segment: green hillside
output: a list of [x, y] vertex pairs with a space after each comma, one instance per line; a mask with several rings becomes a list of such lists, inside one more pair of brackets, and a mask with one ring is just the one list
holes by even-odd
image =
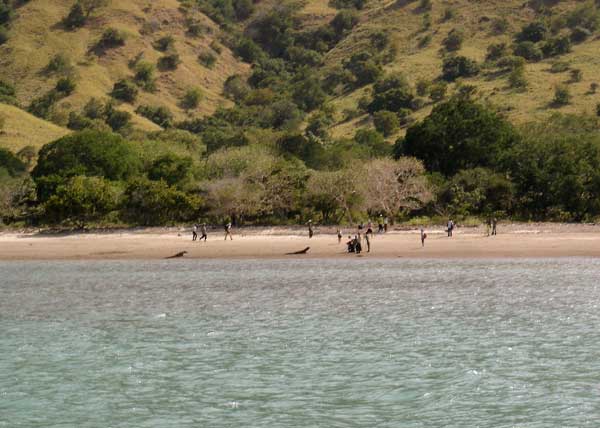
[[312, 218], [327, 224], [385, 214], [395, 220], [487, 217], [496, 216], [527, 220], [594, 221], [600, 217], [600, 78], [600, 0], [475, 1], [471, 0], [131, 0], [0, 0], [0, 139], [0, 166], [1, 211], [12, 221], [46, 224], [161, 224], [202, 219], [215, 222], [296, 223]]

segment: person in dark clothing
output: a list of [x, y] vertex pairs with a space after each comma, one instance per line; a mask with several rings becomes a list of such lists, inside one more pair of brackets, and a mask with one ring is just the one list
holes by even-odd
[[340, 229], [338, 227], [337, 232], [338, 244], [340, 244], [342, 239], [342, 233]]
[[197, 231], [198, 227], [195, 223], [192, 229], [192, 241], [196, 241], [196, 240], [198, 236]]
[[313, 237], [314, 233], [312, 222], [312, 220], [309, 220], [308, 223], [308, 227], [309, 239]]
[[206, 243], [207, 237], [207, 228], [205, 223], [203, 223], [200, 229], [201, 235], [199, 239], [199, 241], [203, 239], [204, 239]]
[[232, 224], [233, 223], [229, 222], [224, 226], [225, 232], [225, 239], [226, 241], [228, 236], [232, 241], [232, 234], [231, 230], [232, 228]]
[[492, 235], [497, 235], [497, 218], [494, 217], [492, 220]]
[[449, 219], [448, 223], [447, 224], [447, 229], [448, 237], [452, 237], [453, 235], [453, 230], [455, 226], [455, 225], [452, 219]]
[[356, 249], [356, 241], [350, 236], [348, 236], [348, 240], [346, 244], [348, 253], [354, 253]]

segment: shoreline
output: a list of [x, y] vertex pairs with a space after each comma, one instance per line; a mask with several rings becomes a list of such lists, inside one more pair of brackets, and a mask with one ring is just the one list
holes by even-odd
[[[453, 238], [448, 238], [442, 227], [428, 228], [425, 248], [421, 247], [418, 228], [394, 227], [387, 234], [373, 235], [371, 253], [364, 252], [359, 256], [347, 253], [345, 243], [349, 234], [355, 234], [355, 228], [342, 229], [344, 236], [340, 245], [335, 235], [336, 227], [317, 227], [315, 236], [309, 240], [305, 227], [257, 227], [234, 229], [233, 241], [223, 241], [224, 234], [221, 228], [210, 229], [208, 242], [192, 242], [190, 228], [143, 228], [88, 232], [34, 233], [0, 232], [0, 261], [105, 260], [160, 260], [187, 250], [186, 259], [335, 259], [356, 257], [369, 258], [462, 259], [600, 257], [600, 225], [584, 224], [516, 223], [499, 225], [499, 235], [490, 237], [485, 236], [485, 227], [458, 227]], [[311, 247], [307, 255], [285, 255], [300, 250]]]

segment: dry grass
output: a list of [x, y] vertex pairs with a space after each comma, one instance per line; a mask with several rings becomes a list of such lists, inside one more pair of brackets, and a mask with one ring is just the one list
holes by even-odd
[[[224, 47], [213, 68], [208, 69], [199, 63], [198, 54], [209, 49], [210, 44], [218, 35], [218, 27], [202, 14], [197, 15], [209, 30], [200, 37], [194, 38], [186, 35], [185, 18], [180, 10], [178, 0], [163, 0], [150, 2], [144, 0], [112, 1], [108, 7], [96, 14], [86, 26], [76, 31], [65, 31], [59, 23], [67, 13], [72, 1], [68, 0], [39, 0], [27, 4], [19, 9], [19, 15], [14, 24], [9, 42], [0, 48], [0, 75], [17, 86], [19, 103], [26, 106], [35, 97], [53, 87], [58, 77], [45, 77], [42, 72], [52, 57], [61, 52], [66, 54], [72, 61], [78, 86], [74, 94], [60, 102], [60, 107], [66, 111], [80, 109], [91, 97], [108, 98], [114, 82], [121, 78], [130, 77], [134, 74], [127, 64], [140, 53], [144, 60], [155, 64], [162, 54], [152, 47], [153, 41], [162, 35], [172, 35], [182, 61], [177, 70], [168, 72], [156, 71], [157, 90], [153, 93], [141, 92], [136, 104], [165, 105], [180, 119], [189, 115], [211, 114], [217, 106], [228, 102], [221, 95], [223, 82], [229, 75], [247, 72], [248, 66], [235, 59], [230, 51]], [[125, 47], [108, 50], [103, 56], [89, 51], [106, 27], [115, 27], [128, 35]], [[199, 87], [203, 90], [205, 97], [197, 111], [187, 113], [179, 107], [180, 99], [189, 87]], [[140, 117], [135, 122], [150, 129], [155, 127]]]
[[53, 124], [35, 117], [13, 106], [0, 103], [0, 114], [5, 120], [5, 125], [3, 131], [0, 131], [0, 147], [7, 148], [15, 153], [22, 148], [29, 145], [34, 146], [37, 150], [44, 145], [69, 133], [69, 130], [65, 129]]

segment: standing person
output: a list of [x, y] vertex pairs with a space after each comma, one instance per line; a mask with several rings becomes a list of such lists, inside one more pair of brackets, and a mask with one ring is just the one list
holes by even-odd
[[338, 227], [337, 232], [338, 244], [340, 244], [342, 239], [342, 233], [340, 229]]
[[424, 247], [424, 244], [427, 237], [427, 235], [422, 227], [420, 230], [420, 235], [421, 239], [422, 247]]
[[204, 239], [206, 243], [207, 237], [207, 230], [206, 223], [203, 223], [200, 229], [201, 235], [199, 239], [200, 242], [203, 238]]
[[379, 216], [378, 225], [378, 232], [379, 234], [384, 232], [383, 215], [381, 215]]
[[486, 234], [489, 238], [490, 234], [492, 221], [491, 218], [488, 218], [486, 221]]
[[453, 235], [454, 223], [452, 219], [449, 219], [448, 223], [447, 224], [447, 229], [448, 237], [452, 237]]
[[388, 219], [386, 216], [384, 219], [384, 233], [387, 233], [388, 229]]
[[307, 224], [308, 224], [308, 228], [309, 238], [310, 240], [313, 236], [314, 232], [312, 222], [312, 220], [309, 220]]
[[497, 235], [497, 219], [495, 216], [492, 220], [492, 235]]
[[[365, 240], [367, 248], [367, 252], [370, 253], [370, 234], [367, 232], [365, 235]], [[371, 233], [372, 235], [372, 230]]]
[[197, 224], [194, 224], [192, 230], [192, 241], [196, 241], [198, 236], [197, 232], [198, 226]]
[[233, 239], [232, 236], [232, 231], [231, 233], [232, 226], [231, 222], [228, 222], [225, 226], [225, 241], [229, 235], [231, 241]]
[[362, 250], [362, 238], [360, 232], [359, 234], [355, 236], [355, 243], [356, 241], [355, 249], [355, 253], [359, 255]]
[[373, 233], [373, 225], [371, 220], [369, 219], [368, 218], [367, 227], [366, 235], [369, 235], [369, 233], [372, 237]]

